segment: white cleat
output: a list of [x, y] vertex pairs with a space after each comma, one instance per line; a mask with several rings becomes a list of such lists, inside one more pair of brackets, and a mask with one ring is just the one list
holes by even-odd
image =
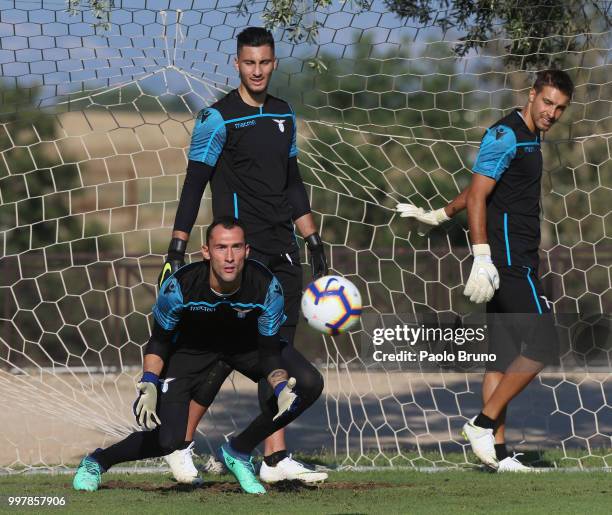
[[204, 483], [203, 479], [199, 477], [198, 472], [193, 462], [193, 451], [195, 443], [193, 441], [187, 448], [175, 451], [168, 455], [164, 456], [165, 461], [167, 462], [175, 479], [178, 483], [187, 484], [198, 486]]
[[273, 483], [285, 480], [300, 480], [307, 483], [312, 483], [323, 482], [328, 478], [328, 474], [322, 471], [318, 471], [313, 468], [293, 459], [291, 455], [289, 455], [274, 466], [268, 466], [263, 460], [259, 474], [261, 480], [267, 483]]
[[215, 475], [219, 475], [228, 474], [229, 472], [223, 463], [215, 458], [212, 454], [202, 468], [203, 471], [209, 474]]
[[498, 467], [498, 461], [496, 456], [493, 430], [474, 425], [475, 417], [464, 424], [462, 434], [469, 442], [475, 455], [486, 465], [496, 470]]
[[522, 453], [514, 453], [512, 457], [507, 457], [500, 461], [499, 462], [499, 466], [497, 470], [498, 473], [505, 472], [517, 472], [526, 473], [533, 472], [536, 470], [534, 468], [523, 465], [516, 457], [524, 455]]

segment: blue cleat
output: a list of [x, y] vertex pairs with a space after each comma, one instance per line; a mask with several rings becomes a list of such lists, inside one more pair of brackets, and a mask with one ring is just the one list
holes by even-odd
[[257, 479], [253, 465], [251, 456], [235, 451], [228, 442], [221, 447], [219, 453], [221, 459], [225, 464], [228, 470], [235, 476], [243, 490], [247, 493], [252, 494], [265, 494], [266, 491], [262, 484]]
[[80, 462], [73, 480], [73, 486], [76, 491], [97, 491], [101, 483], [101, 474], [105, 471], [102, 467], [91, 455], [87, 455]]

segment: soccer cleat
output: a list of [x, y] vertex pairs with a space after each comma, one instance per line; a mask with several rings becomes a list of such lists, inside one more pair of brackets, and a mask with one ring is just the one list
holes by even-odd
[[243, 490], [247, 493], [252, 494], [265, 494], [266, 490], [257, 479], [253, 465], [251, 456], [246, 459], [238, 453], [232, 449], [229, 443], [225, 443], [220, 449], [219, 454], [228, 470], [235, 476]]
[[94, 458], [87, 454], [81, 461], [73, 479], [73, 488], [78, 491], [97, 491], [101, 483], [101, 475], [104, 471], [99, 463]]
[[291, 455], [278, 462], [276, 466], [268, 466], [263, 460], [259, 475], [261, 480], [267, 483], [273, 483], [285, 480], [300, 480], [309, 483], [313, 483], [325, 481], [328, 477], [327, 473], [321, 471], [317, 471], [313, 468], [298, 461], [293, 459]]
[[214, 475], [220, 475], [228, 473], [227, 469], [223, 463], [211, 455], [202, 468], [204, 472]]
[[167, 462], [175, 479], [178, 483], [196, 485], [202, 485], [204, 481], [199, 477], [198, 472], [193, 462], [194, 444], [196, 443], [192, 442], [184, 449], [179, 449], [168, 455], [164, 456], [165, 461]]
[[500, 461], [499, 462], [499, 466], [497, 472], [521, 472], [523, 473], [536, 471], [531, 467], [525, 466], [516, 458], [521, 455], [522, 457], [523, 453], [514, 453], [512, 457], [507, 457]]
[[498, 467], [498, 461], [496, 456], [493, 430], [474, 425], [475, 417], [464, 424], [462, 434], [469, 442], [475, 455], [486, 465], [496, 470]]

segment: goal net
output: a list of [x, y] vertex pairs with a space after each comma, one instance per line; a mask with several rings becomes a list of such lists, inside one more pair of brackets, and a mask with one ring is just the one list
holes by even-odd
[[[262, 25], [263, 1], [238, 12], [232, 2], [166, 1], [116, 1], [106, 30], [85, 7], [70, 16], [63, 1], [0, 1], [0, 225], [0, 371], [1, 397], [0, 470], [8, 471], [73, 465], [88, 450], [117, 441], [135, 429], [131, 406], [151, 325], [156, 282], [169, 240], [186, 167], [186, 154], [195, 113], [238, 85], [233, 63], [236, 34], [249, 25]], [[452, 49], [462, 34], [403, 20], [375, 1], [368, 10], [335, 3], [315, 15], [320, 24], [318, 44], [292, 44], [287, 33], [276, 31], [278, 66], [271, 92], [289, 100], [298, 114], [299, 163], [334, 273], [346, 276], [360, 288], [367, 317], [431, 314], [462, 316], [477, 310], [461, 295], [470, 265], [466, 219], [461, 217], [424, 237], [393, 212], [397, 202], [409, 202], [425, 208], [440, 208], [466, 187], [483, 130], [524, 101], [534, 74], [507, 62], [509, 41], [499, 38], [459, 58]], [[546, 37], [540, 41], [541, 57], [560, 64], [574, 79], [577, 91], [568, 112], [543, 141], [541, 276], [556, 313], [581, 315], [567, 328], [570, 341], [583, 343], [572, 355], [574, 371], [546, 371], [511, 405], [508, 441], [528, 450], [556, 449], [558, 462], [583, 467], [612, 466], [612, 383], [610, 379], [611, 243], [612, 133], [610, 31], [570, 36], [590, 41], [581, 52], [548, 53]], [[340, 465], [448, 466], [475, 463], [459, 433], [463, 422], [479, 411], [481, 373], [410, 370], [372, 362], [364, 352], [365, 329], [332, 338], [316, 334], [301, 324], [296, 345], [324, 374], [326, 386], [322, 399], [288, 429], [289, 445], [298, 452], [332, 452]], [[199, 428], [198, 448], [207, 453], [248, 420], [257, 408], [255, 386], [236, 374], [227, 382]], [[188, 247], [189, 259], [197, 261], [204, 231], [212, 218], [208, 188]], [[303, 253], [305, 282], [311, 275]]]

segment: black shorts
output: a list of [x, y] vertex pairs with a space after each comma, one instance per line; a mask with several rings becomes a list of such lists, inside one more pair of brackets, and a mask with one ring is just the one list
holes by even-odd
[[[299, 318], [301, 299], [303, 286], [302, 275], [302, 269], [300, 261], [299, 249], [295, 249], [292, 253], [271, 255], [263, 253], [255, 249], [251, 248], [249, 258], [259, 261], [267, 267], [278, 279], [283, 289], [286, 319], [283, 327], [291, 327], [295, 331]], [[293, 338], [292, 334], [289, 343], [292, 343]], [[287, 336], [283, 332], [283, 337]]]
[[498, 267], [500, 278], [500, 287], [486, 307], [489, 348], [488, 352], [496, 354], [496, 361], [487, 364], [487, 370], [504, 372], [517, 356], [521, 355], [546, 365], [557, 365], [559, 361], [559, 341], [550, 304], [543, 291], [540, 280], [529, 266]]
[[[234, 370], [242, 374], [255, 382], [266, 379], [260, 366], [259, 351], [255, 350], [233, 354], [220, 353], [203, 350], [195, 352], [176, 352], [171, 357], [160, 381], [160, 402], [169, 403], [188, 403], [192, 399], [202, 405], [207, 407], [211, 405], [226, 377]], [[291, 346], [285, 343], [281, 352], [282, 366], [291, 376], [296, 378], [299, 384], [309, 384], [313, 374], [319, 374], [316, 370], [302, 355]], [[273, 392], [269, 384], [264, 398], [273, 397]]]
[[[292, 345], [299, 317], [302, 292], [302, 270], [300, 262], [299, 248], [288, 254], [268, 255], [251, 248], [249, 257], [262, 263], [275, 275], [281, 284], [284, 296], [286, 320], [280, 330], [281, 337], [287, 344]], [[182, 392], [183, 397], [187, 396], [204, 406], [210, 406], [223, 384], [234, 368], [242, 372], [250, 378], [249, 374], [242, 371], [251, 370], [251, 366], [245, 367], [243, 359], [240, 363], [241, 367], [230, 366], [220, 354], [213, 354], [208, 365], [205, 358], [201, 365], [196, 364], [200, 359], [193, 359], [194, 363], [184, 363], [188, 377], [174, 388]], [[254, 355], [246, 358], [247, 362], [258, 358]], [[199, 370], [199, 372], [192, 372], [192, 366], [194, 370]]]
[[204, 406], [209, 406], [232, 369], [228, 364], [220, 360], [220, 354], [215, 352], [197, 351], [179, 351], [171, 355], [160, 379], [160, 401], [167, 402], [189, 403], [192, 399]]
[[[225, 365], [247, 377], [254, 382], [259, 382], [260, 386], [264, 383], [264, 387], [258, 392], [260, 404], [272, 403], [275, 410], [276, 404], [274, 394], [260, 366], [259, 352], [255, 350], [238, 354], [223, 354], [216, 357]], [[320, 374], [312, 364], [298, 351], [291, 345], [284, 342], [281, 353], [281, 365], [288, 373], [290, 377], [294, 377], [297, 381], [298, 392], [301, 385], [313, 384], [313, 379], [319, 378], [322, 384], [322, 379]], [[201, 381], [199, 390], [194, 395], [194, 399], [202, 399], [210, 396], [211, 390], [209, 382]]]

